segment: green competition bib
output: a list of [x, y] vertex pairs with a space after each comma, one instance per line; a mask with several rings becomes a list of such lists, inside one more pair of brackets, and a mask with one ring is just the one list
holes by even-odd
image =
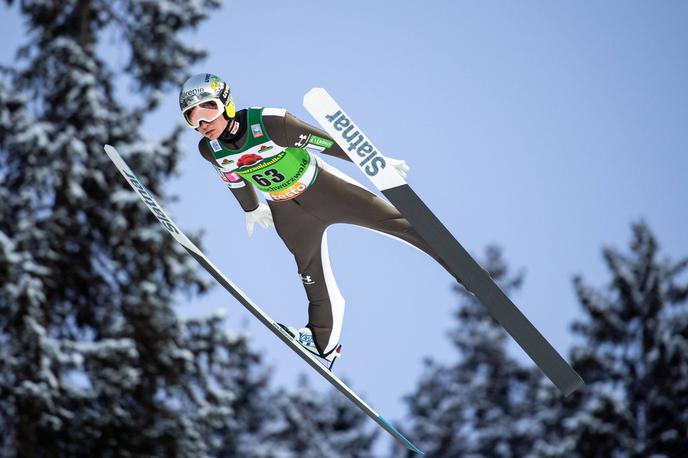
[[262, 121], [261, 108], [249, 108], [247, 116], [248, 130], [247, 139], [243, 147], [237, 150], [230, 149], [217, 141], [208, 141], [209, 146], [213, 153], [215, 160], [222, 169], [222, 173], [235, 173], [254, 185], [270, 200], [277, 201], [289, 200], [304, 192], [317, 176], [317, 165], [308, 151], [301, 147], [282, 147], [271, 141], [266, 132]]

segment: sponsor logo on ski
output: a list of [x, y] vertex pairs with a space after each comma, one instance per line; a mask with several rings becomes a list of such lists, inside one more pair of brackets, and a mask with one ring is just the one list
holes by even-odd
[[229, 164], [234, 163], [234, 160], [231, 160], [227, 158], [225, 158], [221, 163], [221, 165], [225, 165]]
[[363, 159], [357, 164], [364, 168], [365, 173], [370, 176], [375, 176], [386, 167], [386, 162], [383, 156], [373, 147], [371, 142], [365, 137], [350, 119], [339, 110], [335, 113], [330, 115], [326, 115], [326, 119], [331, 123], [334, 129], [342, 133], [342, 137], [348, 145], [348, 151], [355, 150], [357, 155]]
[[135, 187], [140, 196], [153, 212], [164, 227], [170, 232], [176, 234], [180, 233], [172, 221], [170, 221], [162, 209], [157, 204], [152, 196], [152, 195], [138, 179], [135, 175], [126, 171], [123, 171], [130, 179], [131, 184]]

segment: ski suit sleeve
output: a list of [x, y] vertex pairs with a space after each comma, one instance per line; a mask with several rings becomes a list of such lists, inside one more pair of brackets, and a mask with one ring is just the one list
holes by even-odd
[[267, 132], [270, 138], [278, 145], [284, 147], [295, 146], [307, 148], [351, 162], [351, 160], [348, 156], [330, 136], [325, 131], [306, 123], [290, 113], [284, 110], [274, 109], [264, 109], [263, 114], [263, 121]]
[[233, 194], [244, 211], [249, 212], [258, 208], [259, 201], [253, 185], [242, 178], [235, 172], [229, 172], [225, 171], [216, 164], [209, 150], [205, 141], [201, 140], [199, 143], [199, 150], [203, 158], [210, 163]]

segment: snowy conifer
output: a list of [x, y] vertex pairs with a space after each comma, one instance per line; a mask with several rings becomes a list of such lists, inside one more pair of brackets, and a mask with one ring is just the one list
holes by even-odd
[[633, 236], [629, 252], [625, 253], [613, 248], [605, 248], [602, 254], [612, 276], [607, 286], [595, 288], [585, 285], [581, 277], [575, 277], [575, 287], [586, 317], [574, 323], [573, 329], [582, 339], [572, 352], [572, 364], [586, 381], [586, 386], [563, 401], [550, 396], [551, 411], [543, 413], [548, 434], [538, 445], [539, 456], [596, 457], [683, 457], [688, 449], [688, 280], [686, 276], [688, 257], [675, 261], [666, 256], [660, 257], [658, 243], [647, 225], [643, 222], [633, 225]]
[[[538, 428], [529, 421], [540, 374], [537, 369], [523, 367], [505, 353], [508, 335], [483, 306], [465, 289], [456, 287], [462, 303], [456, 312], [457, 324], [450, 337], [458, 353], [458, 362], [449, 364], [427, 358], [424, 371], [416, 391], [406, 397], [412, 420], [407, 428], [421, 450], [434, 457], [523, 457], [531, 448]], [[523, 274], [512, 276], [502, 258], [500, 249], [489, 246], [485, 262], [481, 263], [506, 294], [514, 293], [522, 282]], [[412, 453], [395, 446], [391, 456], [412, 456]]]
[[[154, 194], [166, 201], [165, 182], [175, 172], [180, 155], [177, 143], [179, 127], [162, 139], [144, 139], [139, 127], [146, 113], [155, 107], [163, 90], [175, 87], [184, 79], [188, 67], [204, 53], [186, 46], [175, 34], [198, 24], [217, 0], [132, 2], [95, 0], [72, 1], [22, 1], [19, 6], [30, 30], [15, 66], [0, 83], [0, 391], [0, 456], [227, 456], [226, 450], [251, 445], [266, 377], [243, 336], [228, 336], [215, 317], [185, 323], [178, 321], [170, 305], [179, 291], [204, 291], [210, 282], [197, 273], [195, 262], [166, 233], [125, 183], [102, 149], [104, 143], [115, 144]], [[116, 73], [98, 54], [98, 40], [104, 29], [118, 33], [131, 55], [126, 69], [139, 102], [128, 108], [115, 100], [114, 77]]]
[[272, 418], [265, 426], [266, 439], [276, 445], [271, 450], [265, 449], [265, 457], [294, 458], [367, 458], [373, 456], [372, 449], [379, 432], [366, 416], [338, 391], [331, 389], [324, 393], [317, 391], [310, 386], [307, 378], [300, 376], [298, 388], [289, 391], [280, 390], [274, 394], [274, 402], [272, 406], [275, 410]]

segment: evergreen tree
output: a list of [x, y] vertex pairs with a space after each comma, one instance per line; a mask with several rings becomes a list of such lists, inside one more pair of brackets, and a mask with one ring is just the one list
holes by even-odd
[[[194, 261], [163, 230], [118, 173], [101, 148], [106, 142], [117, 146], [151, 191], [165, 201], [164, 183], [175, 173], [180, 154], [178, 146], [179, 127], [160, 140], [144, 140], [138, 127], [166, 88], [179, 87], [187, 68], [204, 53], [186, 46], [175, 34], [196, 25], [218, 4], [216, 0], [131, 2], [95, 0], [61, 1], [25, 1], [19, 5], [29, 27], [27, 44], [19, 50], [16, 68], [6, 69], [0, 85], [0, 348], [0, 456], [224, 456], [253, 447], [257, 434], [265, 374], [258, 371], [259, 358], [249, 350], [244, 336], [228, 336], [216, 317], [180, 323], [169, 306], [179, 292], [199, 293], [207, 290], [208, 280], [198, 276]], [[105, 26], [119, 32], [131, 53], [126, 72], [131, 76], [139, 105], [127, 108], [114, 100], [113, 71], [97, 53], [98, 35]]]
[[371, 423], [367, 416], [335, 389], [330, 389], [324, 394], [313, 389], [308, 383], [308, 379], [301, 376], [298, 389], [291, 392], [281, 390], [275, 393], [273, 406], [275, 410], [273, 419], [265, 428], [268, 439], [276, 444], [268, 456], [278, 456], [282, 458], [368, 458], [373, 456], [372, 448], [379, 433], [377, 427], [371, 431]]
[[[459, 355], [458, 363], [446, 364], [426, 358], [424, 371], [416, 391], [405, 398], [410, 410], [411, 422], [407, 429], [420, 448], [431, 457], [523, 457], [530, 451], [539, 429], [530, 420], [541, 374], [534, 368], [524, 368], [506, 353], [508, 335], [474, 296], [461, 287], [455, 286], [462, 301], [456, 313], [457, 326], [449, 335]], [[498, 248], [489, 246], [483, 266], [508, 295], [521, 287], [523, 273], [512, 276]], [[404, 450], [395, 445], [391, 456], [400, 456]]]
[[574, 279], [575, 288], [586, 317], [574, 323], [573, 330], [583, 341], [572, 350], [572, 363], [586, 382], [585, 386], [563, 401], [549, 395], [550, 410], [542, 412], [542, 424], [546, 426], [547, 435], [537, 446], [539, 456], [594, 457], [684, 457], [688, 448], [688, 280], [684, 277], [688, 266], [688, 257], [674, 262], [666, 256], [660, 259], [658, 243], [646, 223], [633, 224], [633, 235], [628, 254], [609, 247], [603, 250], [604, 259], [611, 274], [611, 280], [606, 286], [596, 289], [586, 285], [580, 276]]

